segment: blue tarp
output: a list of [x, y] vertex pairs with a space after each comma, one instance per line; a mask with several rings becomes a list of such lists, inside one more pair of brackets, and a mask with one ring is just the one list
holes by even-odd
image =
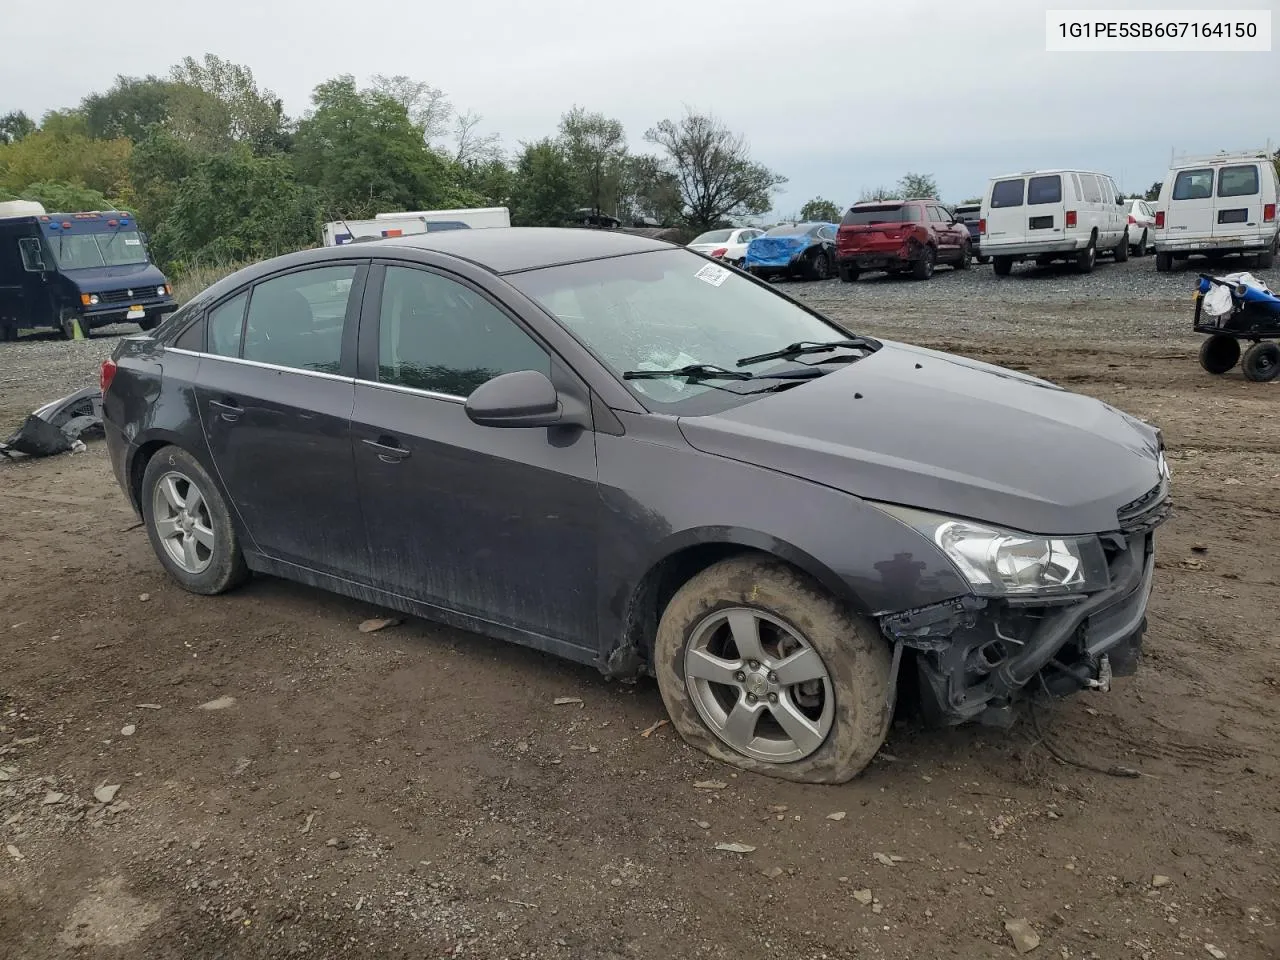
[[792, 235], [771, 235], [759, 237], [751, 241], [747, 248], [743, 266], [786, 267], [800, 254], [811, 246], [820, 242], [818, 238], [806, 233], [813, 228], [813, 224], [807, 224], [802, 228], [797, 228], [797, 233]]

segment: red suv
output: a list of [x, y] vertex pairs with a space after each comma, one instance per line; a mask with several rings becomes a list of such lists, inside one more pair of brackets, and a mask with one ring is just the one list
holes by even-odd
[[971, 260], [970, 235], [966, 226], [955, 219], [952, 213], [935, 199], [869, 201], [853, 204], [846, 213], [838, 230], [836, 247], [839, 273], [842, 280], [853, 283], [864, 270], [884, 270], [894, 274], [910, 271], [913, 278], [923, 280], [931, 277], [938, 263], [952, 264], [957, 270], [969, 269]]

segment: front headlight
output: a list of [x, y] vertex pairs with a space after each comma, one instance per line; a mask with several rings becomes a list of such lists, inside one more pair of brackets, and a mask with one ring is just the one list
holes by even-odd
[[156, 292], [157, 296], [165, 297], [166, 291], [166, 287], [162, 285], [157, 287]]
[[929, 538], [956, 566], [976, 594], [992, 596], [1015, 596], [1081, 593], [1104, 589], [1109, 583], [1109, 572], [1101, 544], [1096, 536], [1050, 537], [1031, 535], [909, 508], [881, 505], [889, 514]]

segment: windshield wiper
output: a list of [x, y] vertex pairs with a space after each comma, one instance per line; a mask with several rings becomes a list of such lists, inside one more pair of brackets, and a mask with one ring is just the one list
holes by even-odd
[[712, 364], [696, 363], [673, 369], [663, 370], [632, 370], [623, 372], [623, 378], [627, 380], [677, 378], [687, 379], [692, 381], [714, 379], [737, 380], [753, 380], [755, 375], [744, 371], [729, 370]]
[[744, 366], [776, 359], [790, 359], [804, 355], [828, 352], [841, 348], [872, 347], [874, 342], [865, 338], [857, 337], [825, 342], [797, 342], [780, 349], [739, 359], [736, 365]]

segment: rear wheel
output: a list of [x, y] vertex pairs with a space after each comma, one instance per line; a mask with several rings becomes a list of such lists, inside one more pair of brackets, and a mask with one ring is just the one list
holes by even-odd
[[1091, 237], [1088, 246], [1077, 254], [1075, 262], [1077, 271], [1081, 273], [1088, 273], [1092, 272], [1096, 264], [1096, 237]]
[[999, 276], [1008, 276], [1011, 272], [1014, 260], [1010, 257], [995, 256], [992, 261], [994, 273]]
[[936, 248], [927, 244], [921, 256], [912, 263], [911, 272], [913, 279], [920, 280], [928, 280], [933, 274], [936, 263]]
[[970, 248], [968, 243], [962, 243], [960, 250], [960, 256], [955, 265], [955, 270], [967, 270], [971, 267], [972, 256]]
[[1280, 251], [1280, 234], [1274, 240], [1269, 250], [1257, 256], [1257, 266], [1261, 269], [1271, 269], [1274, 265], [1277, 252]]
[[1241, 350], [1239, 342], [1236, 338], [1225, 334], [1216, 334], [1211, 336], [1202, 343], [1199, 353], [1199, 362], [1203, 369], [1212, 374], [1221, 375], [1232, 369], [1240, 358]]
[[1268, 382], [1280, 375], [1280, 344], [1268, 340], [1252, 345], [1241, 360], [1242, 371], [1246, 379], [1255, 382]]
[[976, 258], [977, 263], [984, 265], [990, 263], [992, 258], [989, 256], [979, 254]]
[[831, 266], [830, 259], [826, 252], [820, 250], [811, 260], [807, 271], [810, 279], [820, 281], [828, 279], [831, 272]]
[[154, 551], [169, 575], [185, 589], [193, 593], [211, 595], [224, 592], [244, 581], [248, 571], [227, 506], [209, 475], [195, 458], [179, 447], [169, 446], [158, 451], [148, 463], [142, 480], [141, 501], [144, 522]]
[[1144, 228], [1139, 241], [1133, 248], [1133, 254], [1138, 257], [1145, 257], [1148, 251], [1148, 232]]
[[655, 639], [654, 664], [660, 691], [674, 727], [689, 744], [718, 759], [753, 772], [800, 782], [837, 783], [851, 779], [868, 764], [883, 742], [891, 717], [889, 647], [872, 623], [854, 615], [809, 578], [773, 558], [752, 556], [727, 559], [696, 575], [677, 592], [663, 612]]
[[1121, 241], [1114, 250], [1114, 261], [1117, 263], [1122, 263], [1127, 261], [1129, 257], [1129, 236], [1127, 230], [1123, 235]]
[[1172, 271], [1173, 259], [1171, 254], [1157, 252], [1156, 257], [1156, 266], [1157, 272], [1167, 273]]
[[839, 266], [839, 273], [840, 279], [844, 282], [852, 283], [857, 281], [860, 275], [860, 271], [857, 267], [845, 265]]

